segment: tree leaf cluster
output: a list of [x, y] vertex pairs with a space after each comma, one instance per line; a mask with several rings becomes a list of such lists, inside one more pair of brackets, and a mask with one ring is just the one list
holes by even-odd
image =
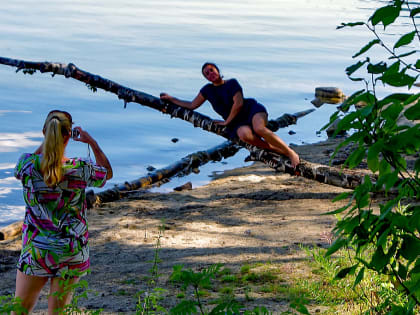
[[[405, 297], [405, 304], [389, 301], [389, 314], [399, 314], [401, 310], [405, 314], [413, 314], [415, 309], [419, 310], [420, 292], [420, 207], [418, 203], [420, 196], [420, 160], [419, 156], [420, 148], [420, 94], [412, 91], [420, 73], [420, 58], [413, 64], [407, 59], [417, 57], [418, 51], [414, 47], [418, 46], [420, 37], [415, 17], [420, 13], [420, 5], [403, 0], [393, 0], [376, 10], [366, 22], [343, 23], [337, 28], [366, 26], [374, 37], [352, 56], [357, 61], [345, 69], [346, 73], [350, 80], [361, 82], [366, 86], [350, 96], [331, 117], [329, 122], [324, 128], [339, 120], [335, 134], [345, 131], [351, 134], [336, 150], [333, 157], [342, 146], [352, 143], [356, 146], [344, 164], [350, 168], [356, 167], [363, 161], [367, 161], [368, 168], [379, 176], [374, 183], [367, 175], [364, 182], [351, 193], [340, 195], [336, 200], [350, 199], [347, 205], [329, 213], [342, 216], [338, 222], [335, 230], [337, 238], [325, 255], [332, 255], [342, 248], [350, 247], [356, 251], [354, 265], [345, 267], [337, 273], [336, 278], [341, 279], [350, 274], [356, 275], [354, 286], [361, 285], [367, 268], [388, 277], [392, 286]], [[401, 23], [402, 18], [404, 23], [411, 23], [412, 30], [404, 34], [386, 34], [396, 39], [391, 47], [385, 44], [376, 28], [381, 24], [385, 32], [393, 23]], [[377, 83], [384, 86], [405, 88], [408, 92], [398, 92], [379, 98], [377, 94]], [[370, 54], [375, 46], [385, 49], [389, 54], [387, 59], [373, 63]], [[372, 193], [385, 192], [387, 198], [379, 206], [379, 212], [372, 210]], [[408, 169], [408, 160], [414, 160], [413, 167]], [[400, 123], [403, 117], [407, 123]]]

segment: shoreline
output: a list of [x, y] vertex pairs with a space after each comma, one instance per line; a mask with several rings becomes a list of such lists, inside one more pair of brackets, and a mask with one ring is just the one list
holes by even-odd
[[[230, 159], [235, 158], [242, 154], [241, 160], [243, 164], [249, 164], [236, 166], [233, 164], [231, 168], [220, 170], [215, 170], [202, 174], [197, 174], [191, 173], [186, 176], [179, 177], [175, 176], [171, 177], [168, 182], [159, 184], [154, 184], [146, 188], [140, 189], [143, 191], [149, 191], [155, 193], [160, 193], [164, 194], [173, 192], [173, 188], [180, 186], [186, 182], [191, 182], [193, 189], [207, 185], [221, 174], [231, 171], [238, 168], [248, 167], [252, 165], [252, 163], [243, 161], [248, 154], [244, 148], [240, 150], [245, 153], [238, 152], [235, 156], [230, 157]], [[311, 143], [301, 142], [304, 144], [298, 145], [291, 142], [289, 146], [295, 150], [300, 150], [303, 148], [320, 145], [331, 141], [335, 142], [337, 140], [326, 139]], [[21, 216], [0, 223], [0, 230], [6, 227], [22, 220], [24, 212], [24, 204], [13, 207], [23, 207]], [[110, 187], [96, 191], [99, 192], [112, 188], [111, 185]], [[216, 163], [230, 164], [224, 160]], [[206, 168], [211, 162], [210, 162], [199, 168]], [[128, 182], [136, 178], [130, 178], [125, 181]], [[123, 184], [122, 182], [114, 184], [115, 185]], [[326, 162], [322, 160], [321, 164]]]
[[[162, 275], [159, 286], [166, 286], [174, 265], [181, 264], [187, 268], [200, 269], [216, 263], [223, 263], [225, 267], [237, 271], [245, 264], [254, 264], [268, 262], [280, 266], [286, 280], [290, 272], [301, 272], [299, 262], [307, 257], [301, 246], [328, 247], [329, 243], [325, 237], [335, 225], [335, 217], [322, 215], [340, 206], [340, 202], [334, 205], [331, 200], [346, 189], [332, 186], [274, 171], [262, 163], [238, 168], [216, 175], [209, 184], [189, 190], [165, 193], [143, 192], [131, 194], [123, 200], [107, 203], [89, 211], [89, 220], [91, 259], [91, 273], [84, 278], [89, 285], [88, 299], [81, 301], [81, 306], [90, 309], [104, 308], [103, 314], [131, 314], [135, 312], [136, 293], [147, 288], [146, 278], [149, 274], [159, 227], [165, 220], [165, 230], [161, 242], [159, 271]], [[15, 266], [21, 244], [19, 237], [10, 241], [0, 242], [0, 272], [3, 280], [0, 286], [0, 295], [13, 294], [16, 270]], [[293, 147], [303, 159], [321, 162], [329, 159], [332, 147], [341, 140], [330, 142]], [[279, 303], [268, 295], [246, 303], [247, 307], [263, 305], [276, 314], [287, 309], [287, 303]], [[48, 288], [44, 288], [34, 314], [44, 314], [47, 307]], [[165, 306], [170, 307], [178, 302], [175, 296], [165, 296]]]

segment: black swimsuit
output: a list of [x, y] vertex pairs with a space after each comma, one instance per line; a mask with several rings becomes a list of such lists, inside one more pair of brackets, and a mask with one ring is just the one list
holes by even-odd
[[[226, 120], [231, 112], [233, 104], [233, 97], [239, 90], [242, 94], [242, 89], [236, 79], [229, 79], [224, 82], [224, 84], [216, 86], [210, 83], [204, 86], [200, 91], [200, 92], [211, 104], [214, 110]], [[230, 138], [237, 137], [237, 129], [242, 126], [247, 125], [252, 128], [252, 119], [255, 114], [261, 112], [267, 113], [266, 109], [263, 105], [258, 103], [255, 99], [249, 98], [244, 98], [243, 105], [240, 112], [237, 115], [227, 126], [226, 130]]]

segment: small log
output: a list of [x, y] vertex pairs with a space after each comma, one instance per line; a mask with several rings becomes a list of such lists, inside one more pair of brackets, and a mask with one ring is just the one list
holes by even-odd
[[11, 239], [21, 234], [22, 233], [22, 229], [23, 221], [19, 221], [14, 223], [13, 223], [5, 227], [0, 229], [0, 241], [7, 240]]

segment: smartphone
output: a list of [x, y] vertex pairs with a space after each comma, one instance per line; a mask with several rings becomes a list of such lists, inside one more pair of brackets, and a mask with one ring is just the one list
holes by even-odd
[[72, 131], [72, 138], [75, 139], [79, 138], [80, 134], [79, 130], [75, 128], [73, 128]]

